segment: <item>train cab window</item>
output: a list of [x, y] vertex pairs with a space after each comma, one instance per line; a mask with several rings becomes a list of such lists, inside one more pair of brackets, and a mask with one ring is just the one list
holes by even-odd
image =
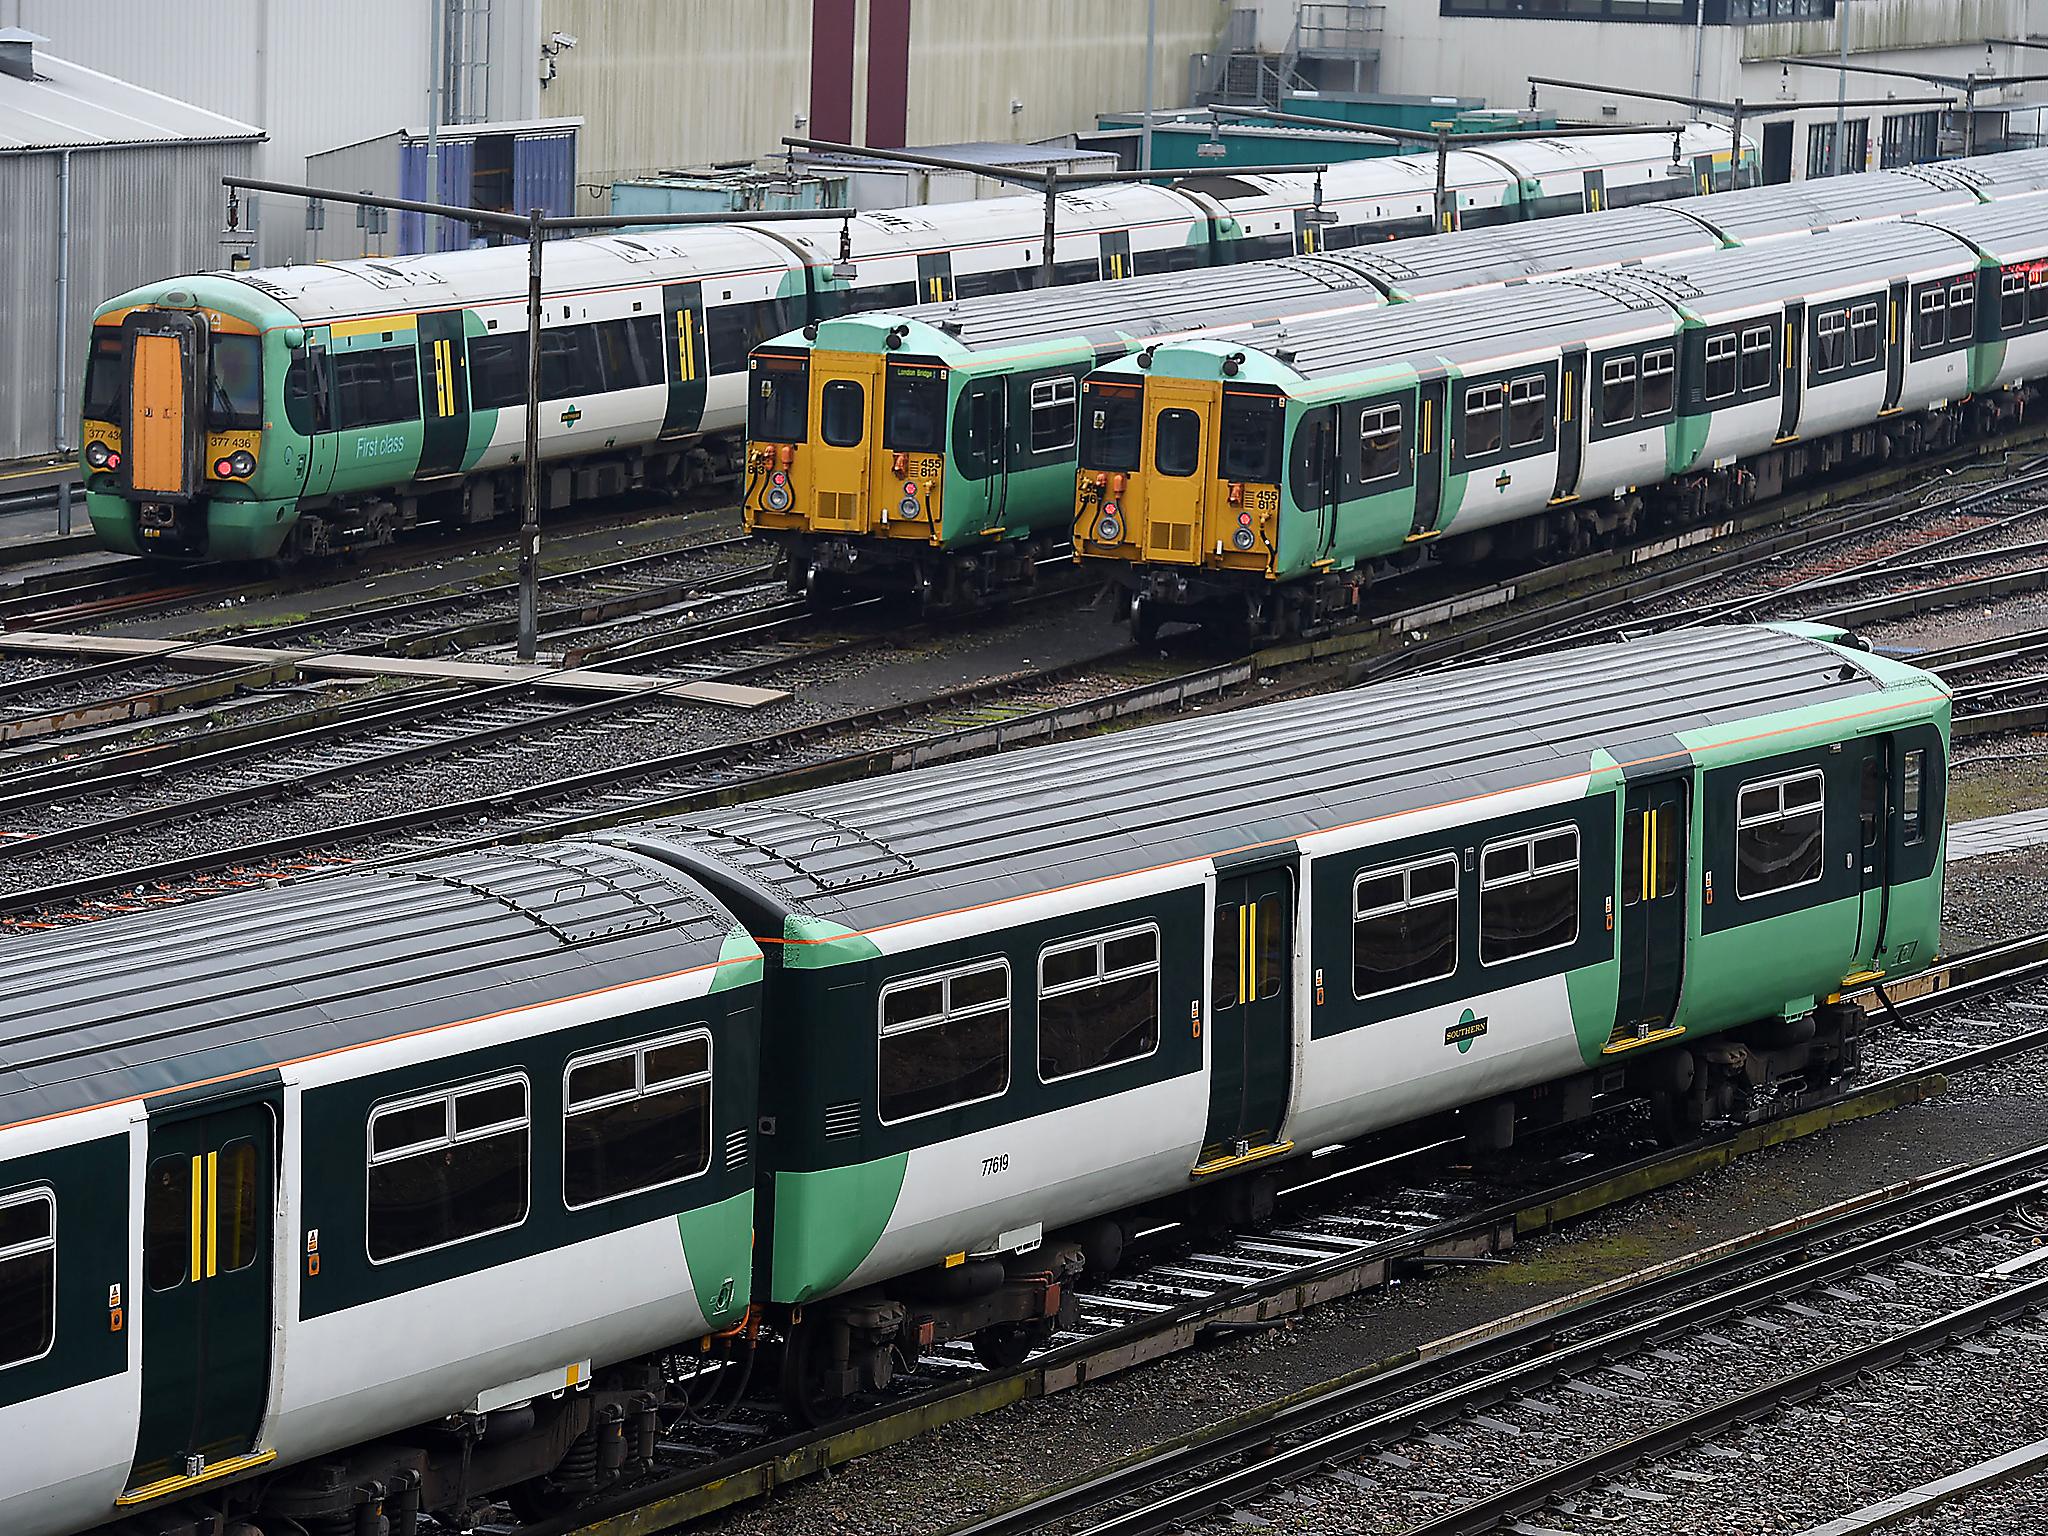
[[1509, 388], [1508, 441], [1510, 447], [1523, 447], [1542, 443], [1548, 427], [1547, 380], [1539, 375], [1514, 379]]
[[704, 1172], [710, 1165], [712, 1134], [711, 1037], [702, 1028], [639, 1045], [572, 1058], [564, 1074], [564, 1203], [573, 1210], [678, 1182]]
[[881, 992], [878, 1081], [880, 1118], [886, 1125], [997, 1097], [1007, 1090], [1010, 1072], [1010, 968], [1006, 960], [992, 960], [886, 985]]
[[1175, 477], [1187, 477], [1196, 473], [1200, 464], [1201, 418], [1193, 411], [1171, 407], [1160, 412], [1155, 425], [1155, 469], [1162, 474]]
[[1039, 1079], [1048, 1082], [1147, 1057], [1159, 1048], [1160, 1030], [1159, 929], [1147, 926], [1048, 947], [1040, 954], [1037, 1033]]
[[2025, 271], [2004, 271], [2000, 279], [2000, 329], [2009, 332], [2021, 330], [2027, 323], [2027, 305], [2028, 281]]
[[1633, 420], [1637, 412], [1637, 358], [1626, 355], [1606, 359], [1601, 366], [1600, 420], [1603, 425], [1612, 426]]
[[1741, 334], [1741, 386], [1745, 393], [1772, 388], [1772, 327], [1758, 326], [1745, 329]]
[[87, 364], [82, 411], [83, 419], [115, 421], [120, 408], [123, 379], [123, 345], [120, 331], [111, 327], [97, 327]]
[[186, 1281], [192, 1244], [194, 1223], [191, 1156], [177, 1155], [154, 1160], [147, 1169], [143, 1219], [144, 1279], [150, 1290], [170, 1290]]
[[1505, 386], [1498, 382], [1468, 387], [1464, 397], [1464, 428], [1462, 452], [1465, 457], [1476, 457], [1500, 450], [1503, 440]]
[[1946, 301], [1944, 289], [1938, 283], [1921, 290], [1916, 301], [1915, 336], [1916, 348], [1921, 351], [1933, 350], [1942, 346], [1946, 333]]
[[1219, 435], [1217, 477], [1228, 482], [1276, 483], [1280, 480], [1283, 445], [1284, 404], [1278, 396], [1225, 393]]
[[0, 1369], [42, 1358], [53, 1348], [55, 1325], [55, 1197], [46, 1189], [0, 1196]]
[[212, 338], [209, 363], [210, 372], [208, 422], [213, 427], [232, 429], [259, 429], [263, 426], [262, 339], [254, 335], [217, 334]]
[[1054, 452], [1073, 446], [1078, 428], [1078, 383], [1073, 377], [1056, 377], [1034, 381], [1029, 388], [1029, 431], [1030, 451], [1034, 453]]
[[1746, 783], [1738, 791], [1736, 894], [1740, 900], [1816, 882], [1822, 877], [1824, 845], [1824, 776], [1818, 768], [1787, 776]]
[[1547, 829], [1486, 845], [1481, 854], [1479, 901], [1479, 953], [1482, 964], [1495, 964], [1568, 946], [1578, 937], [1580, 872], [1578, 829], [1567, 826]]
[[371, 1113], [368, 1130], [367, 1248], [372, 1263], [383, 1263], [521, 1225], [527, 1215], [531, 1156], [530, 1091], [522, 1075], [436, 1092], [381, 1106]]
[[793, 443], [804, 441], [808, 427], [809, 365], [803, 356], [756, 355], [750, 362], [750, 381], [747, 430], [749, 438], [758, 442]]
[[1950, 344], [1966, 342], [1972, 339], [1974, 334], [1974, 300], [1975, 278], [1962, 278], [1951, 283], [1948, 290], [1947, 339]]
[[1874, 302], [1864, 302], [1852, 306], [1849, 311], [1849, 343], [1851, 364], [1860, 367], [1874, 363], [1879, 355], [1878, 305]]
[[1359, 417], [1360, 445], [1359, 481], [1367, 484], [1398, 478], [1406, 468], [1406, 457], [1402, 450], [1403, 405], [1396, 402], [1364, 408]]
[[1905, 754], [1902, 763], [1900, 821], [1900, 840], [1903, 846], [1916, 846], [1924, 840], [1926, 822], [1924, 801], [1926, 780], [1925, 769], [1926, 749], [1916, 749]]
[[1812, 364], [1815, 375], [1824, 375], [1839, 372], [1846, 368], [1848, 362], [1847, 313], [1845, 309], [1833, 309], [1816, 314]]
[[1213, 1012], [1222, 1013], [1238, 1005], [1241, 981], [1240, 950], [1240, 905], [1226, 902], [1217, 906], [1212, 944], [1210, 992]]
[[1138, 385], [1111, 385], [1088, 383], [1083, 394], [1081, 465], [1085, 470], [1126, 471], [1138, 470], [1141, 462], [1142, 392]]
[[1455, 854], [1447, 854], [1404, 865], [1360, 873], [1354, 885], [1353, 976], [1354, 996], [1360, 999], [1452, 975], [1456, 969], [1458, 938], [1458, 862]]
[[839, 447], [853, 447], [860, 444], [865, 434], [865, 391], [858, 381], [840, 379], [827, 382], [821, 391], [820, 408], [820, 434], [826, 444]]
[[935, 453], [942, 452], [947, 403], [948, 370], [928, 365], [901, 365], [888, 368], [884, 385], [883, 447], [892, 451], [910, 453]]
[[1670, 347], [1661, 347], [1644, 352], [1641, 363], [1638, 415], [1646, 419], [1664, 415], [1672, 409], [1674, 399], [1675, 351]]
[[1704, 396], [1709, 400], [1724, 399], [1734, 395], [1737, 384], [1737, 339], [1732, 333], [1708, 337], [1704, 350]]

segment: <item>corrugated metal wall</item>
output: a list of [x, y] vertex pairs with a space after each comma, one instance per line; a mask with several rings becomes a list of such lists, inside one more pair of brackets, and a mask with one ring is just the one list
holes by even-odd
[[[399, 155], [402, 135], [393, 133], [308, 158], [302, 179], [311, 185], [338, 190], [399, 195]], [[333, 202], [324, 207], [324, 226], [307, 234], [304, 260], [327, 261], [398, 253], [398, 213], [389, 214], [385, 231], [380, 235], [359, 224], [357, 208]], [[274, 206], [273, 217], [284, 219], [288, 205], [281, 203]]]
[[59, 400], [56, 358], [60, 155], [0, 155], [0, 271], [8, 336], [0, 352], [0, 459], [46, 453], [76, 442], [78, 404], [92, 312], [103, 300], [148, 281], [222, 267], [226, 260], [219, 242], [223, 213], [222, 174], [253, 174], [255, 146], [247, 143], [76, 152], [71, 157], [69, 326]]

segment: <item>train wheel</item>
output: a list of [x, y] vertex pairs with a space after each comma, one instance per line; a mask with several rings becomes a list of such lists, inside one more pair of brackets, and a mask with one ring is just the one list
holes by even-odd
[[1049, 1327], [1043, 1323], [1001, 1323], [984, 1328], [973, 1336], [973, 1346], [978, 1361], [990, 1371], [1006, 1371], [1021, 1365], [1031, 1353], [1049, 1339]]
[[827, 1393], [823, 1382], [829, 1365], [825, 1327], [807, 1317], [793, 1324], [784, 1342], [779, 1386], [782, 1402], [792, 1417], [808, 1427], [819, 1428], [845, 1412], [845, 1400]]
[[1134, 643], [1141, 646], [1150, 646], [1156, 643], [1160, 624], [1155, 605], [1141, 594], [1131, 597], [1129, 607], [1129, 624]]

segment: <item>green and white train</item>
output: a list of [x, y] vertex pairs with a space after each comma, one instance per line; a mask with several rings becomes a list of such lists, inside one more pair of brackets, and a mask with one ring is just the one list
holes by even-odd
[[1307, 633], [1355, 614], [1374, 575], [1438, 551], [1444, 559], [1573, 551], [1636, 528], [1650, 509], [1688, 521], [1740, 506], [1839, 465], [1878, 462], [2016, 423], [2048, 369], [2048, 198], [2032, 191], [1995, 202], [1924, 210], [1708, 253], [1291, 325], [1286, 336], [1178, 341], [1099, 369], [1085, 385], [1073, 546], [1126, 586], [1138, 636], [1174, 619], [1270, 634]]
[[[108, 548], [182, 558], [259, 559], [313, 555], [383, 543], [418, 522], [479, 523], [518, 505], [526, 416], [526, 253], [509, 247], [167, 279], [109, 300], [96, 314], [82, 403], [81, 468], [95, 533]], [[681, 489], [735, 472], [749, 349], [772, 336], [843, 313], [1032, 288], [1045, 273], [1043, 201], [1028, 196], [860, 214], [840, 222], [734, 223], [561, 241], [547, 251], [541, 369], [546, 508], [641, 486]], [[1333, 167], [1323, 176], [1201, 175], [1172, 188], [1140, 184], [1060, 195], [1051, 271], [1059, 285], [1177, 271], [1438, 227], [1516, 219], [1572, 208], [1687, 194], [1729, 174], [1726, 130], [1692, 126], [1663, 133], [1512, 145], [1453, 153], [1443, 207], [1436, 207], [1433, 161], [1368, 160]]]
[[487, 1494], [530, 1514], [562, 1510], [644, 1467], [685, 1416], [706, 1355], [773, 1381], [813, 1416], [888, 1380], [898, 1356], [962, 1337], [999, 1365], [1050, 1339], [1138, 1225], [1268, 1202], [1275, 1169], [1324, 1147], [1443, 1112], [1484, 1147], [1645, 1094], [1675, 1132], [1746, 1111], [1763, 1083], [1825, 1080], [1855, 1064], [1857, 1011], [1840, 993], [1927, 967], [1939, 946], [1949, 697], [1939, 679], [1807, 626], [1698, 629], [1380, 686], [997, 756], [558, 843], [403, 861], [0, 944], [0, 1527], [13, 1536], [72, 1536], [130, 1516], [153, 1536], [414, 1530]]

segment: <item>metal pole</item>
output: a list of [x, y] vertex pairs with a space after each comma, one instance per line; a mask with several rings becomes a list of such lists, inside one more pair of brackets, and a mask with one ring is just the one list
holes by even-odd
[[[1737, 96], [1732, 103], [1731, 124], [1731, 188], [1739, 190], [1743, 185], [1742, 152], [1742, 128], [1744, 113], [1743, 99]], [[1709, 180], [1711, 186], [1711, 174]]]
[[1043, 288], [1050, 289], [1055, 283], [1056, 198], [1058, 183], [1057, 172], [1047, 169], [1044, 179], [1044, 218], [1042, 236], [1043, 247], [1041, 269]]
[[1973, 70], [1965, 79], [1965, 157], [1975, 155], [1975, 146], [1974, 119], [1975, 115], [1974, 100], [1977, 87], [1977, 78]]
[[541, 388], [542, 259], [545, 209], [533, 208], [529, 216], [529, 263], [527, 305], [528, 346], [525, 492], [520, 545], [520, 580], [518, 618], [518, 655], [521, 662], [534, 662], [537, 654], [540, 465], [539, 459]]
[[[437, 200], [441, 194], [438, 173], [438, 126], [441, 115], [440, 96], [446, 23], [446, 0], [430, 0], [429, 77], [427, 95], [427, 137], [425, 183], [427, 200]], [[427, 219], [424, 223], [423, 251], [437, 251], [440, 229], [439, 220]]]
[[1838, 37], [1838, 97], [1832, 151], [1832, 176], [1839, 177], [1844, 173], [1846, 92], [1848, 47], [1847, 38], [1847, 18], [1849, 7], [1845, 0], [1838, 0], [1835, 7]]
[[[54, 428], [57, 448], [64, 448], [73, 404], [68, 387], [71, 341], [70, 335], [71, 275], [70, 249], [71, 177], [72, 150], [68, 148], [61, 152], [58, 168], [58, 197], [55, 339]], [[68, 526], [68, 502], [65, 506], [65, 521]]]
[[1155, 75], [1157, 0], [1147, 0], [1147, 23], [1144, 80], [1144, 107], [1141, 131], [1139, 169], [1146, 172], [1152, 170], [1153, 142], [1153, 118], [1155, 94]]
[[1438, 232], [1449, 232], [1454, 226], [1454, 210], [1446, 209], [1447, 185], [1448, 129], [1440, 126], [1437, 130], [1437, 150], [1435, 200]]

